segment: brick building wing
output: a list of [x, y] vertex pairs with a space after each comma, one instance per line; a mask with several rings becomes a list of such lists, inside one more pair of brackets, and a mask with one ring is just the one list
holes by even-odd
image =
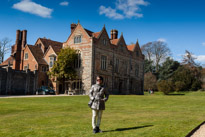
[[[143, 94], [144, 70], [144, 56], [141, 51], [137, 40], [136, 44], [127, 45], [124, 38], [122, 33], [118, 38], [118, 30], [112, 29], [109, 36], [104, 25], [100, 32], [93, 32], [89, 30], [84, 28], [80, 23], [76, 24], [72, 23], [71, 26], [71, 34], [69, 35], [67, 40], [63, 43], [44, 38], [38, 38], [34, 45], [28, 45], [26, 41], [27, 37], [27, 31], [25, 30], [21, 31], [17, 29], [16, 36], [16, 42], [14, 46], [12, 46], [12, 53], [10, 57], [0, 65], [3, 67], [10, 66], [16, 70], [23, 70], [30, 69], [31, 71], [38, 70], [38, 87], [45, 85], [52, 86], [57, 92], [61, 94], [66, 93], [71, 91], [76, 94], [88, 94], [90, 88], [92, 84], [96, 83], [96, 76], [101, 75], [104, 79], [104, 83], [107, 88], [111, 94]], [[65, 81], [65, 85], [55, 79], [51, 79], [47, 76], [46, 72], [50, 70], [57, 59], [58, 54], [62, 48], [66, 48], [67, 47], [75, 48], [78, 52], [78, 59], [76, 69], [79, 79], [73, 80], [72, 81], [68, 80]], [[62, 91], [64, 85], [66, 91]]]

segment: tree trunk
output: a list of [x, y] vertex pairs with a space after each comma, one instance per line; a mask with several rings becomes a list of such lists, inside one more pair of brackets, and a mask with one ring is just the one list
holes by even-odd
[[63, 83], [62, 88], [62, 89], [64, 92], [64, 94], [66, 94], [65, 85], [65, 77], [63, 77], [62, 85]]

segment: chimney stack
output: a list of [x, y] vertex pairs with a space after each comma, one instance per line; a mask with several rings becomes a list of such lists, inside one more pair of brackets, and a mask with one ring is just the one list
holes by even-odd
[[21, 34], [20, 30], [17, 30], [16, 33], [16, 45], [19, 43], [21, 38], [20, 37], [20, 32]]
[[27, 43], [27, 30], [23, 30], [22, 33], [22, 48], [24, 48]]
[[117, 39], [118, 37], [118, 30], [114, 29], [112, 29], [111, 32], [111, 39]]
[[77, 24], [73, 23], [71, 25], [71, 32], [72, 34], [75, 28], [76, 28]]

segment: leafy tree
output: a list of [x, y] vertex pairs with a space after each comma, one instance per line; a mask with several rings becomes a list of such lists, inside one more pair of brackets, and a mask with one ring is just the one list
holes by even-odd
[[187, 67], [182, 66], [178, 68], [175, 72], [173, 76], [173, 80], [175, 83], [179, 81], [184, 83], [185, 84], [183, 88], [181, 89], [182, 91], [189, 90], [191, 87], [193, 79], [193, 75], [192, 77], [190, 69], [185, 68]]
[[175, 85], [179, 85], [175, 83], [181, 82], [185, 85], [181, 88], [179, 89], [183, 91], [193, 90], [197, 90], [201, 88], [201, 80], [196, 77], [195, 76], [195, 72], [191, 69], [190, 69], [185, 66], [180, 66], [174, 73], [173, 77], [172, 78], [172, 79], [175, 84]]
[[74, 67], [74, 63], [75, 61], [78, 57], [77, 51], [69, 47], [67, 48], [61, 49], [60, 53], [58, 55], [57, 60], [54, 64], [54, 65], [51, 70], [51, 71], [48, 72], [49, 75], [55, 77], [60, 81], [63, 83], [63, 90], [64, 92], [64, 87], [65, 83], [64, 85], [66, 79], [71, 79], [71, 80], [76, 78], [77, 76], [76, 71]]
[[176, 70], [177, 70], [180, 65], [181, 64], [177, 61], [175, 61], [169, 57], [167, 57], [165, 62], [163, 62], [163, 63], [159, 70], [159, 80], [167, 80], [171, 78]]
[[194, 53], [192, 53], [187, 50], [185, 51], [185, 55], [183, 56], [182, 65], [191, 72], [190, 73], [190, 74], [192, 78], [192, 82], [190, 87], [188, 88], [191, 90], [195, 90], [193, 91], [200, 89], [202, 84], [202, 66], [201, 68], [200, 64], [196, 63], [195, 60], [196, 59], [193, 54]]

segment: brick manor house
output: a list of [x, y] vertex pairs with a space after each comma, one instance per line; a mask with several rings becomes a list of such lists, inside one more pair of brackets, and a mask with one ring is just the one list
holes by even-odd
[[[71, 33], [66, 41], [62, 43], [48, 39], [44, 38], [38, 38], [35, 44], [31, 45], [27, 44], [27, 31], [25, 30], [22, 31], [18, 30], [16, 32], [16, 41], [11, 50], [11, 56], [0, 65], [0, 67], [4, 68], [9, 66], [16, 70], [23, 70], [30, 69], [30, 71], [38, 70], [38, 82], [37, 80], [38, 87], [44, 85], [53, 87], [57, 92], [58, 94], [62, 94], [71, 91], [75, 92], [77, 94], [88, 94], [90, 89], [91, 85], [95, 83], [97, 75], [101, 75], [104, 79], [104, 83], [108, 89], [111, 94], [143, 94], [144, 72], [144, 56], [141, 51], [138, 41], [135, 44], [127, 45], [122, 34], [118, 38], [118, 31], [114, 29], [112, 31], [111, 29], [110, 38], [107, 32], [105, 26], [104, 26], [100, 32], [93, 32], [82, 27], [80, 23], [76, 24], [72, 23], [71, 26]], [[76, 60], [75, 65], [78, 77], [79, 78], [73, 81], [65, 81], [65, 85], [53, 78], [49, 78], [46, 72], [51, 69], [54, 63], [57, 59], [58, 54], [62, 48], [66, 48], [67, 47], [72, 47], [78, 51], [78, 60]], [[64, 85], [66, 91], [62, 91]]]

